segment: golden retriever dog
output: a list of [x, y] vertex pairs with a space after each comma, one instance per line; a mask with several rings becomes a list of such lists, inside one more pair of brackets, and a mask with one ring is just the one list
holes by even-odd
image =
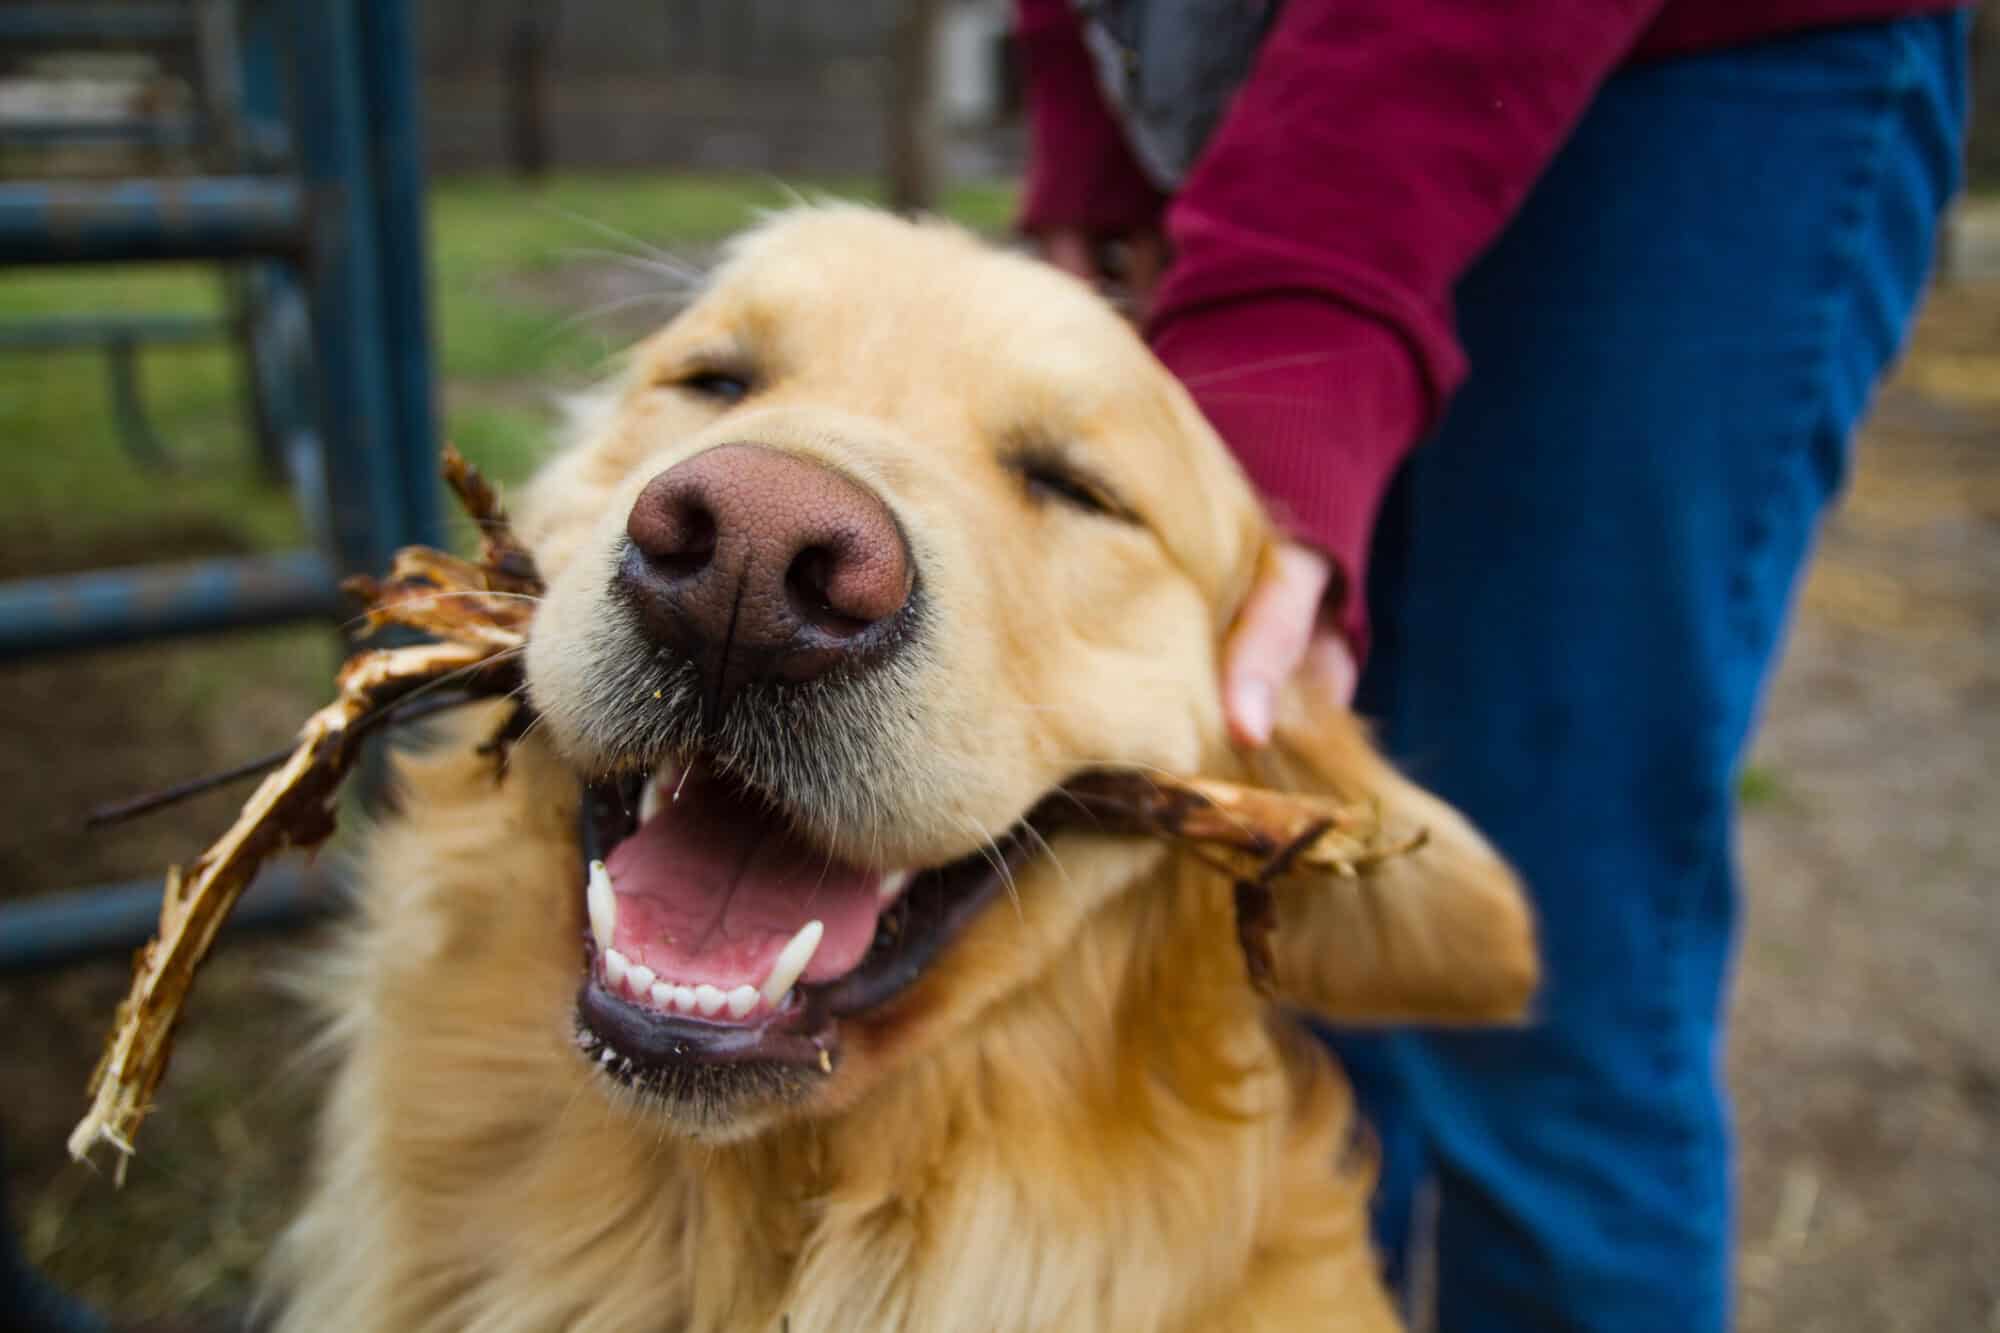
[[[538, 721], [501, 781], [478, 748], [494, 717], [469, 718], [402, 763], [399, 812], [370, 835], [358, 918], [324, 981], [337, 1064], [310, 1198], [272, 1265], [271, 1302], [291, 1333], [597, 1331], [1369, 1330], [1395, 1328], [1364, 1220], [1373, 1167], [1344, 1079], [1294, 1011], [1351, 1021], [1499, 1021], [1520, 1016], [1536, 982], [1533, 925], [1513, 875], [1462, 819], [1389, 769], [1347, 714], [1286, 697], [1274, 746], [1250, 756], [1228, 743], [1219, 701], [1219, 647], [1278, 534], [1222, 444], [1125, 321], [1081, 283], [950, 227], [826, 205], [781, 215], [737, 241], [688, 310], [647, 341], [520, 500], [522, 532], [549, 577], [524, 660]], [[1165, 843], [1038, 821], [1064, 780], [1103, 765], [1164, 770], [1381, 801], [1387, 821], [1429, 840], [1360, 879], [1288, 880], [1278, 889], [1272, 997], [1251, 985], [1226, 876]]]

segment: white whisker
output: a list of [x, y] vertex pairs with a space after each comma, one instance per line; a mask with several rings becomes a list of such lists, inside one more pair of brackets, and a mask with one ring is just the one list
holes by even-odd
[[689, 289], [706, 280], [706, 274], [694, 267], [674, 259], [650, 257], [594, 247], [568, 247], [561, 252], [565, 257], [602, 259], [636, 270], [669, 278]]
[[607, 301], [565, 318], [558, 327], [565, 331], [574, 330], [604, 317], [653, 302], [671, 310], [685, 304], [685, 294], [663, 290], [650, 290]]
[[960, 816], [961, 822], [965, 823], [980, 839], [978, 850], [1002, 879], [1018, 919], [1025, 925], [1025, 913], [1019, 891], [1003, 851], [990, 833], [969, 816]]
[[1056, 870], [1066, 890], [1074, 894], [1075, 886], [1061, 860], [1056, 854], [1045, 836], [1030, 822], [1024, 822], [1022, 826], [1025, 834], [1034, 838], [1041, 850]]
[[610, 239], [635, 247], [647, 255], [666, 263], [680, 263], [672, 253], [652, 244], [633, 234], [555, 203], [543, 202], [540, 206], [569, 222], [584, 227]]

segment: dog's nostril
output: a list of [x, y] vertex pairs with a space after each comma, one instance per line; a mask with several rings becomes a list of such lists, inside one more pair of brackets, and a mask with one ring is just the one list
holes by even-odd
[[835, 600], [835, 583], [841, 559], [834, 549], [825, 545], [812, 545], [797, 553], [787, 569], [785, 578], [786, 592], [794, 613], [802, 620], [826, 632], [842, 636], [860, 633], [879, 617], [853, 613]]
[[670, 578], [683, 578], [702, 571], [714, 557], [718, 539], [717, 519], [700, 494], [669, 488], [657, 495], [648, 490], [628, 517], [627, 535], [652, 568]]
[[707, 508], [689, 499], [678, 506], [678, 523], [673, 540], [647, 552], [650, 560], [669, 575], [685, 577], [706, 567], [715, 553], [717, 542], [716, 519]]

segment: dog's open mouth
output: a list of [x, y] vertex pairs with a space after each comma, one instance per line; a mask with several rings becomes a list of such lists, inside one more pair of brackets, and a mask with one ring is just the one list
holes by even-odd
[[881, 1006], [917, 978], [1002, 886], [1025, 852], [1021, 828], [963, 859], [932, 868], [881, 870], [844, 863], [804, 840], [769, 802], [698, 761], [588, 786], [584, 814], [584, 890], [587, 908], [586, 974], [578, 1002], [578, 1043], [620, 1079], [642, 1085], [692, 1064], [772, 1062], [830, 1073], [838, 1057], [839, 1021]]

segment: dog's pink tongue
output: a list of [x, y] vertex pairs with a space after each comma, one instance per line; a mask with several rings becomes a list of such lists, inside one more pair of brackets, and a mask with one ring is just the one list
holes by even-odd
[[682, 786], [677, 800], [664, 797], [662, 808], [613, 849], [607, 859], [618, 907], [612, 945], [632, 962], [650, 967], [661, 980], [692, 985], [708, 983], [726, 991], [742, 983], [761, 989], [784, 946], [811, 920], [821, 921], [824, 933], [803, 978], [815, 982], [844, 974], [862, 960], [876, 929], [880, 875], [836, 861], [796, 839], [782, 819], [722, 782], [697, 771]]

